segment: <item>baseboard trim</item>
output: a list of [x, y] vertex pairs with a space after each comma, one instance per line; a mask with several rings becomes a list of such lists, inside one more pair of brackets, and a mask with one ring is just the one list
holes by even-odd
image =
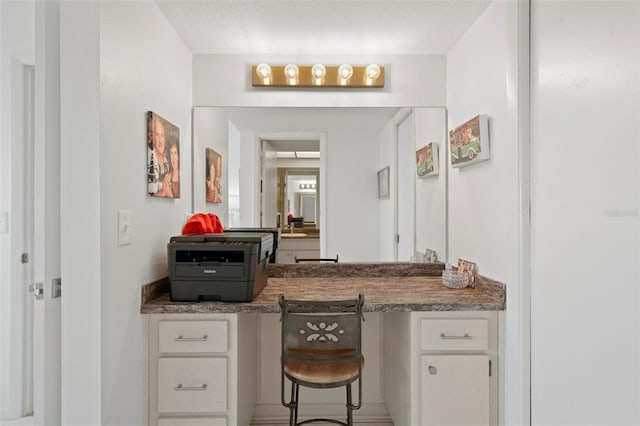
[[[289, 410], [280, 404], [257, 404], [255, 410], [252, 425], [264, 425], [278, 423], [288, 423], [289, 417]], [[346, 409], [344, 404], [333, 404], [303, 403], [300, 405], [299, 420], [304, 420], [308, 418], [319, 417], [332, 418], [341, 419], [346, 416]], [[362, 407], [358, 410], [354, 410], [354, 422], [387, 423], [391, 423], [391, 419], [384, 403], [363, 403]]]

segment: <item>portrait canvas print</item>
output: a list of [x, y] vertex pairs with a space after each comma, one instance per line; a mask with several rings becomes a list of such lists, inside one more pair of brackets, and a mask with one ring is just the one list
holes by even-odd
[[452, 168], [464, 166], [489, 159], [489, 138], [488, 119], [487, 115], [479, 115], [450, 131], [450, 151]]
[[211, 148], [206, 148], [206, 202], [211, 203], [218, 204], [222, 203], [222, 156]]
[[149, 111], [147, 114], [147, 158], [148, 194], [155, 197], [174, 198], [180, 198], [180, 161], [179, 138], [179, 129], [174, 125], [154, 112]]
[[421, 148], [416, 151], [416, 173], [418, 178], [424, 178], [436, 175], [439, 173], [438, 164], [438, 143], [432, 142]]

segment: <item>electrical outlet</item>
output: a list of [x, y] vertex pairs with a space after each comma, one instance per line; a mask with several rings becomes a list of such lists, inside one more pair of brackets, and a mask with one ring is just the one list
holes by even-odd
[[131, 245], [132, 229], [132, 211], [121, 210], [123, 211], [118, 211], [117, 222], [117, 227], [118, 231], [117, 238], [117, 245], [120, 246]]

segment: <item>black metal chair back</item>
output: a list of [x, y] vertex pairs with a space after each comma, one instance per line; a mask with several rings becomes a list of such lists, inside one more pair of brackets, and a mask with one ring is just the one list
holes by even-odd
[[[363, 360], [361, 343], [364, 297], [361, 293], [357, 299], [334, 301], [313, 301], [289, 300], [280, 295], [279, 302], [281, 308], [282, 334], [281, 359], [281, 397], [283, 405], [290, 408], [290, 425], [298, 425], [318, 421], [330, 422], [345, 425], [352, 425], [352, 411], [360, 408], [362, 399], [362, 374]], [[331, 388], [347, 386], [347, 404], [348, 414], [346, 423], [330, 419], [312, 419], [297, 423], [298, 401], [298, 390], [300, 385], [315, 388]], [[359, 404], [353, 404], [351, 398], [351, 384], [358, 379], [359, 397]], [[292, 382], [291, 397], [289, 402], [285, 402], [285, 376]]]

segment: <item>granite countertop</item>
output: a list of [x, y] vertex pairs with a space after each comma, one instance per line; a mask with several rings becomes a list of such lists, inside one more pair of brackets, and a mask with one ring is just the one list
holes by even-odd
[[475, 288], [451, 289], [444, 286], [441, 280], [443, 264], [393, 263], [340, 263], [336, 264], [269, 264], [269, 276], [266, 288], [251, 302], [171, 302], [169, 295], [169, 280], [165, 278], [142, 286], [141, 314], [179, 313], [232, 313], [245, 312], [272, 313], [281, 312], [278, 303], [279, 293], [290, 299], [348, 299], [357, 297], [358, 293], [363, 293], [365, 300], [365, 311], [378, 312], [504, 310], [506, 298], [505, 285], [478, 274]]

